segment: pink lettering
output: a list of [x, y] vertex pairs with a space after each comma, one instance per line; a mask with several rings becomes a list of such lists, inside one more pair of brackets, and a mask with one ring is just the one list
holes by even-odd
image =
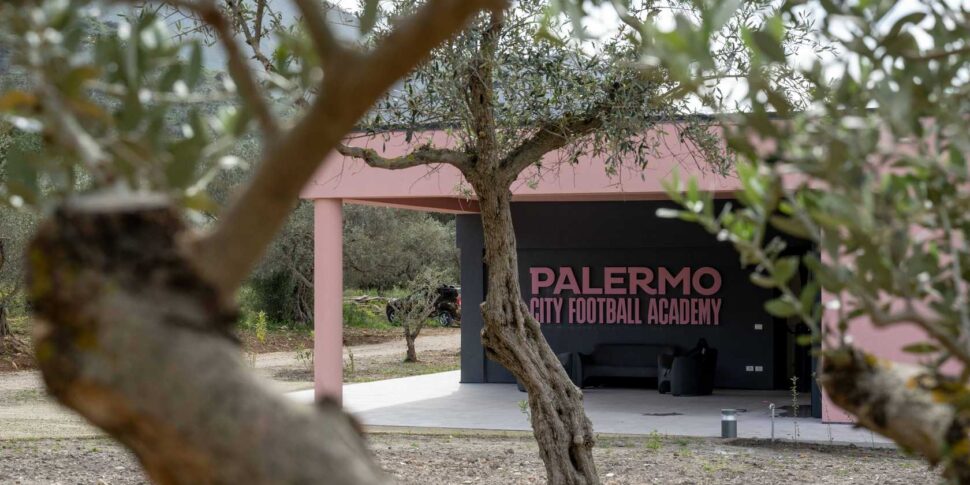
[[[718, 271], [710, 267], [703, 267], [693, 272], [692, 283], [693, 289], [699, 294], [703, 296], [709, 296], [718, 292], [721, 286], [721, 277]], [[706, 287], [702, 285], [702, 277], [706, 275], [711, 276], [711, 284]]]
[[642, 267], [632, 267], [627, 269], [630, 276], [629, 287], [629, 294], [636, 294], [638, 288], [648, 295], [655, 295], [657, 291], [653, 288], [649, 284], [653, 281], [654, 275], [653, 271], [648, 268]]
[[581, 293], [574, 273], [570, 267], [561, 267], [559, 270], [559, 277], [553, 290], [553, 294], [561, 294], [565, 289], [575, 294], [579, 294]]
[[531, 295], [537, 295], [540, 289], [551, 286], [553, 283], [555, 275], [552, 269], [547, 267], [530, 267], [531, 285]]
[[675, 288], [680, 285], [682, 289], [681, 290], [683, 295], [688, 296], [690, 295], [690, 268], [684, 267], [675, 275], [673, 275], [668, 271], [666, 267], [660, 267], [658, 273], [658, 291], [661, 296], [666, 294], [668, 284]]
[[604, 270], [604, 287], [605, 294], [612, 295], [620, 295], [627, 294], [626, 288], [622, 286], [623, 284], [623, 275], [627, 272], [626, 268], [620, 267], [606, 267]]
[[590, 267], [582, 267], [582, 293], [585, 295], [596, 295], [603, 294], [603, 288], [593, 288], [589, 286], [590, 280]]

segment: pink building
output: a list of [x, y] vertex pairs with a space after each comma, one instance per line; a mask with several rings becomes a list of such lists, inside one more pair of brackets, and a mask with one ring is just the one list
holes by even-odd
[[[768, 316], [761, 304], [773, 294], [751, 284], [733, 249], [689, 223], [656, 218], [655, 209], [669, 205], [662, 184], [674, 171], [699, 177], [700, 189], [714, 193], [720, 204], [731, 199], [738, 180], [702, 172], [686, 149], [671, 135], [664, 152], [642, 170], [627, 167], [610, 177], [600, 159], [585, 159], [574, 165], [556, 164], [552, 155], [542, 172], [526, 171], [512, 187], [523, 296], [530, 305], [553, 349], [562, 355], [590, 354], [598, 347], [614, 345], [673, 348], [682, 353], [702, 339], [718, 351], [713, 379], [715, 388], [789, 389], [792, 376], [798, 377], [802, 391], [813, 393], [813, 416], [828, 422], [847, 422], [850, 417], [826, 400], [811, 379], [815, 363], [808, 349], [794, 344], [798, 334], [808, 331], [802, 325]], [[418, 167], [396, 171], [368, 167], [364, 162], [332, 153], [302, 194], [315, 205], [315, 382], [317, 395], [340, 396], [342, 381], [342, 204], [368, 204], [457, 214], [458, 245], [461, 253], [462, 299], [462, 382], [514, 382], [511, 374], [485, 357], [479, 339], [481, 320], [479, 309], [487, 271], [482, 262], [482, 236], [477, 214], [477, 204], [458, 170], [450, 166]], [[922, 337], [917, 328], [878, 330], [863, 322], [850, 328], [856, 343], [881, 356], [901, 360], [908, 358], [899, 348]], [[352, 144], [374, 148], [386, 156], [399, 156], [411, 148], [399, 132], [388, 138], [358, 138]], [[445, 146], [448, 142], [445, 132], [428, 132], [417, 138]], [[812, 246], [792, 240], [792, 251], [812, 251]], [[644, 377], [660, 377], [663, 367], [645, 371]], [[582, 366], [578, 358], [570, 366]]]

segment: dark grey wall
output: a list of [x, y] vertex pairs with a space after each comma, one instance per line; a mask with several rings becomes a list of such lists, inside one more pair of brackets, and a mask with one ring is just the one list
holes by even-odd
[[[512, 209], [519, 251], [520, 278], [525, 298], [530, 296], [529, 268], [535, 266], [559, 267], [570, 266], [578, 275], [583, 266], [591, 266], [594, 284], [602, 284], [602, 266], [634, 266], [679, 268], [709, 266], [716, 268], [722, 276], [721, 290], [714, 297], [721, 298], [720, 324], [716, 326], [684, 325], [601, 325], [543, 324], [543, 332], [556, 352], [572, 351], [589, 352], [596, 344], [626, 342], [676, 345], [687, 350], [703, 337], [719, 351], [716, 386], [727, 388], [772, 389], [774, 377], [773, 335], [776, 329], [772, 318], [763, 311], [763, 303], [772, 293], [750, 284], [747, 270], [741, 269], [736, 252], [728, 244], [719, 242], [696, 225], [677, 220], [661, 219], [654, 215], [657, 208], [671, 205], [666, 202], [639, 202], [546, 203], [516, 203]], [[511, 374], [499, 365], [486, 359], [479, 339], [482, 323], [479, 305], [484, 297], [483, 237], [478, 215], [461, 215], [457, 221], [457, 236], [461, 257], [463, 314], [462, 325], [462, 382], [514, 382]], [[746, 366], [762, 366], [762, 372], [746, 372]], [[646, 309], [645, 296], [641, 295], [642, 312]]]

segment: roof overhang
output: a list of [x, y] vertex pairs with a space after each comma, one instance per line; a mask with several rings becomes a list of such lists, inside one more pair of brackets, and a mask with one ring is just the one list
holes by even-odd
[[[677, 171], [681, 178], [696, 177], [701, 190], [714, 193], [717, 197], [729, 197], [740, 185], [734, 176], [721, 176], [704, 169], [704, 163], [674, 132], [654, 132], [657, 145], [654, 155], [644, 168], [634, 166], [632, 159], [614, 170], [608, 170], [605, 157], [581, 157], [573, 163], [562, 161], [559, 153], [551, 153], [545, 157], [541, 166], [526, 169], [512, 186], [513, 201], [524, 202], [569, 201], [623, 201], [668, 199], [663, 184]], [[341, 199], [347, 202], [455, 213], [475, 213], [479, 209], [471, 188], [457, 168], [447, 164], [392, 170], [370, 167], [365, 162], [333, 152], [324, 160], [313, 179], [303, 190], [302, 197], [306, 199]], [[354, 146], [373, 148], [384, 157], [400, 157], [426, 143], [444, 147], [457, 145], [445, 130], [412, 134], [411, 138], [401, 131], [353, 138], [348, 143]]]

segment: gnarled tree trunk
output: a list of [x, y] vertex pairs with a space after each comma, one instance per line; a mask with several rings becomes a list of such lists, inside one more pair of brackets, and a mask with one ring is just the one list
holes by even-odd
[[371, 460], [353, 421], [333, 403], [302, 407], [265, 388], [244, 366], [239, 346], [229, 331], [237, 312], [208, 282], [200, 278], [177, 242], [187, 233], [177, 213], [162, 197], [133, 199], [82, 198], [62, 207], [40, 226], [30, 246], [29, 295], [36, 308], [36, 356], [48, 388], [56, 398], [133, 450], [155, 484], [265, 484], [274, 483], [374, 484], [389, 481]]
[[882, 360], [852, 347], [827, 351], [822, 361], [822, 372], [819, 380], [833, 402], [856, 417], [860, 425], [889, 438], [905, 449], [921, 455], [933, 465], [943, 464], [945, 476], [953, 483], [970, 484], [970, 418], [958, 412], [953, 403], [965, 398], [966, 390], [960, 381], [930, 374], [926, 368]]
[[[8, 318], [8, 312], [6, 306], [6, 301], [0, 301], [0, 338], [8, 337], [12, 335], [9, 325]], [[4, 239], [0, 237], [0, 270], [2, 270], [6, 261], [6, 248]]]
[[415, 342], [418, 335], [418, 331], [413, 331], [405, 325], [404, 334], [406, 342], [407, 350], [405, 362], [418, 362], [418, 358], [416, 353]]
[[592, 452], [595, 441], [591, 423], [584, 412], [581, 392], [571, 381], [541, 332], [540, 325], [531, 315], [522, 299], [518, 275], [517, 250], [510, 208], [511, 195], [506, 182], [492, 179], [487, 175], [465, 174], [475, 189], [479, 202], [484, 233], [485, 259], [487, 270], [487, 295], [482, 307], [484, 323], [482, 341], [488, 356], [505, 367], [517, 377], [527, 391], [533, 429], [550, 484], [599, 484]]
[[9, 327], [8, 318], [8, 312], [5, 304], [0, 303], [0, 338], [8, 337], [12, 335], [12, 333]]

